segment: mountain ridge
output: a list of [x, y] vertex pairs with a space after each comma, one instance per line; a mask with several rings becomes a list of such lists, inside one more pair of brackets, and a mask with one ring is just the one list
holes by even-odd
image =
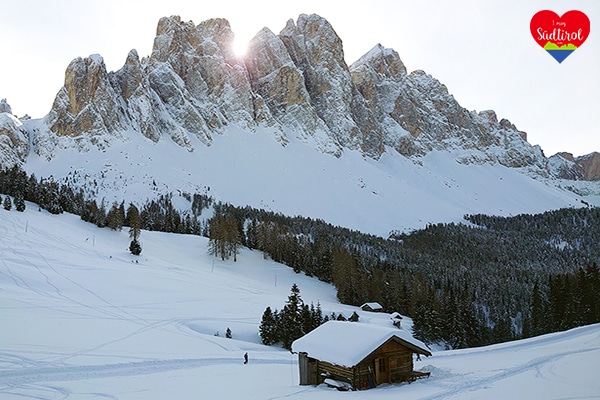
[[48, 129], [37, 134], [33, 150], [50, 158], [57, 145], [51, 136], [78, 138], [102, 149], [115, 136], [118, 140], [129, 127], [155, 142], [166, 136], [191, 152], [190, 137], [198, 137], [206, 145], [227, 126], [233, 124], [251, 132], [261, 124], [270, 128], [283, 145], [291, 133], [305, 141], [315, 140], [317, 149], [340, 157], [344, 149], [361, 150], [365, 157], [378, 159], [388, 146], [408, 157], [446, 148], [474, 150], [479, 153], [460, 162], [495, 162], [512, 167], [528, 167], [543, 175], [547, 166], [541, 148], [528, 144], [526, 135], [506, 119], [499, 120], [493, 111], [468, 111], [460, 106], [442, 83], [420, 70], [408, 73], [397, 52], [379, 44], [350, 66], [345, 63], [342, 42], [328, 21], [317, 15], [300, 14], [296, 23], [290, 19], [278, 36], [265, 28], [252, 39], [245, 57], [237, 57], [232, 51], [233, 33], [226, 19], [211, 19], [196, 25], [177, 16], [160, 18], [151, 55], [142, 59], [132, 49], [120, 71], [108, 72], [100, 55], [74, 59], [66, 69], [64, 87], [58, 92], [50, 113], [44, 118]]
[[[141, 59], [135, 50], [130, 51], [122, 68], [109, 73], [100, 54], [74, 59], [66, 69], [64, 86], [60, 89], [48, 115], [42, 119], [25, 121], [5, 116], [0, 125], [0, 162], [22, 164], [30, 171], [68, 181], [77, 170], [80, 184], [99, 195], [101, 188], [122, 186], [120, 191], [132, 197], [141, 190], [131, 182], [146, 182], [145, 196], [161, 188], [168, 191], [218, 189], [223, 201], [248, 201], [253, 207], [270, 206], [268, 199], [280, 199], [279, 209], [295, 214], [309, 208], [276, 193], [278, 188], [264, 186], [253, 174], [263, 174], [300, 197], [300, 191], [314, 191], [315, 182], [330, 187], [331, 191], [317, 190], [321, 198], [329, 196], [346, 180], [341, 165], [359, 182], [358, 189], [371, 188], [371, 197], [364, 199], [366, 208], [377, 207], [373, 197], [386, 197], [384, 209], [392, 212], [404, 195], [423, 196], [430, 208], [453, 209], [452, 220], [462, 213], [496, 213], [542, 211], [546, 207], [572, 206], [584, 198], [587, 203], [600, 204], [600, 184], [583, 181], [597, 175], [571, 172], [574, 166], [546, 159], [540, 147], [527, 143], [527, 135], [491, 110], [476, 112], [463, 109], [440, 81], [420, 70], [409, 73], [395, 50], [377, 45], [349, 67], [345, 62], [342, 41], [328, 21], [317, 15], [301, 14], [296, 21], [290, 19], [278, 36], [265, 27], [251, 40], [245, 58], [237, 57], [232, 50], [233, 33], [226, 19], [211, 19], [197, 25], [175, 16], [160, 18], [151, 55]], [[500, 191], [505, 203], [478, 204], [479, 193], [462, 174], [475, 174], [471, 180], [488, 186], [489, 193]], [[286, 181], [256, 164], [271, 161], [274, 170], [287, 172], [302, 184], [291, 190]], [[513, 193], [495, 183], [484, 166], [497, 167], [496, 179], [508, 179], [514, 183]], [[260, 187], [265, 192], [263, 198], [227, 189], [225, 179], [250, 191]], [[217, 168], [234, 168], [240, 177], [218, 173], [221, 183], [209, 176]], [[435, 221], [435, 212], [427, 210], [421, 224]], [[323, 173], [305, 163], [326, 164], [330, 170]], [[136, 148], [151, 152], [131, 162]], [[79, 163], [66, 166], [64, 158], [80, 159], [76, 154], [83, 154]], [[517, 190], [530, 193], [533, 199], [525, 202]], [[520, 174], [536, 189], [525, 190]], [[300, 144], [315, 152], [314, 156], [298, 150]], [[537, 201], [537, 196], [548, 196], [548, 186], [553, 200]], [[536, 201], [543, 207], [514, 207]], [[359, 197], [347, 186], [342, 192], [347, 196]], [[263, 139], [266, 135], [278, 146], [265, 145]], [[437, 178], [431, 181], [423, 178], [424, 170]], [[164, 155], [156, 150], [173, 142]], [[365, 172], [368, 165], [377, 167], [378, 173]], [[309, 171], [314, 175], [300, 178], [302, 171]], [[323, 210], [315, 215], [321, 218], [330, 215]], [[170, 175], [156, 168], [179, 171]], [[320, 155], [341, 161], [332, 164]], [[243, 153], [251, 148], [256, 158]], [[455, 171], [453, 162], [465, 167]], [[149, 169], [144, 173], [135, 169], [143, 166]], [[213, 157], [217, 147], [220, 160]], [[234, 148], [243, 142], [247, 148]], [[169, 154], [170, 159], [155, 162]], [[407, 202], [418, 208], [418, 201]], [[221, 148], [226, 142], [233, 148]], [[253, 166], [239, 164], [239, 159]], [[405, 174], [416, 174], [408, 180]]]

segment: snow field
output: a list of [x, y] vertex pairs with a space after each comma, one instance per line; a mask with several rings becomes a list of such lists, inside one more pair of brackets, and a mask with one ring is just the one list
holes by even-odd
[[[144, 248], [140, 257], [131, 256], [126, 250], [129, 242], [128, 233], [100, 229], [72, 215], [53, 216], [28, 203], [25, 213], [0, 210], [0, 396], [2, 400], [42, 399], [119, 399], [124, 400], [177, 398], [266, 399], [287, 398], [303, 400], [322, 399], [504, 399], [508, 398], [565, 399], [587, 399], [600, 397], [600, 382], [597, 378], [600, 356], [600, 324], [516, 342], [475, 349], [433, 352], [433, 356], [416, 362], [416, 369], [431, 371], [432, 377], [410, 384], [388, 385], [364, 392], [343, 393], [323, 387], [299, 387], [296, 356], [280, 348], [261, 346], [256, 330], [266, 306], [282, 309], [293, 283], [298, 283], [304, 302], [320, 302], [325, 313], [358, 311], [362, 323], [389, 324], [387, 315], [362, 312], [358, 308], [339, 304], [332, 286], [293, 272], [290, 268], [264, 259], [259, 252], [242, 250], [237, 263], [220, 261], [207, 255], [207, 238], [143, 231], [141, 238]], [[229, 326], [235, 338], [227, 340], [223, 334]], [[242, 365], [244, 352], [250, 354], [250, 364]]]
[[[215, 135], [210, 146], [194, 140], [194, 152], [188, 152], [168, 139], [155, 143], [134, 132], [127, 133], [125, 141], [115, 141], [104, 151], [91, 150], [82, 154], [74, 148], [59, 151], [51, 162], [32, 154], [24, 167], [39, 178], [52, 175], [57, 179], [68, 178], [74, 186], [83, 185], [94, 190], [99, 199], [105, 197], [109, 206], [114, 201], [143, 203], [145, 199], [173, 192], [175, 206], [189, 207], [189, 203], [177, 202], [178, 192], [207, 194], [220, 201], [293, 215], [322, 219], [333, 224], [387, 237], [392, 230], [408, 231], [423, 228], [429, 223], [462, 221], [463, 214], [515, 215], [521, 213], [536, 213], [558, 208], [582, 206], [579, 196], [529, 177], [517, 169], [494, 165], [462, 165], [455, 160], [462, 154], [435, 151], [420, 159], [408, 159], [389, 148], [378, 161], [363, 158], [358, 151], [345, 150], [340, 158], [317, 151], [310, 145], [290, 136], [290, 142], [284, 147], [275, 140], [267, 128], [260, 128], [254, 133], [245, 132], [231, 125], [222, 135]], [[596, 205], [598, 199], [587, 196], [587, 200]]]

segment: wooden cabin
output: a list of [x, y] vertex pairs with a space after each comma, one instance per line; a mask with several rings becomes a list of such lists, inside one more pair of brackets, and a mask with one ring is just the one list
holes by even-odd
[[349, 388], [353, 390], [369, 389], [383, 383], [411, 382], [419, 378], [430, 376], [428, 372], [414, 371], [413, 354], [431, 356], [430, 352], [425, 344], [415, 339], [406, 331], [392, 327], [380, 326], [371, 324], [336, 321], [329, 321], [296, 341], [292, 345], [292, 352], [299, 354], [300, 385], [317, 385], [324, 383], [341, 388]]
[[374, 312], [379, 312], [383, 311], [383, 308], [379, 303], [375, 302], [369, 302], [362, 305], [361, 308], [363, 311]]

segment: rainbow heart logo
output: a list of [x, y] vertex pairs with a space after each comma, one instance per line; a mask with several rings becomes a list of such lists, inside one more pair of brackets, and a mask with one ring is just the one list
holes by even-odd
[[590, 29], [590, 21], [586, 14], [577, 10], [572, 10], [565, 13], [561, 16], [550, 10], [541, 10], [532, 17], [530, 24], [530, 31], [535, 41], [554, 58], [560, 63], [564, 60], [583, 44], [589, 35]]

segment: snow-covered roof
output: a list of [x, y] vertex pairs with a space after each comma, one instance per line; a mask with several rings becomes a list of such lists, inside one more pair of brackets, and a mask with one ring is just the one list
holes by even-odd
[[378, 310], [384, 308], [377, 302], [369, 302], [362, 305], [361, 308], [363, 308], [366, 306], [374, 310]]
[[309, 357], [346, 367], [352, 367], [358, 364], [380, 346], [390, 339], [394, 338], [415, 352], [426, 355], [431, 355], [426, 345], [413, 337], [408, 331], [390, 327], [357, 322], [335, 321], [329, 321], [292, 343], [292, 351], [296, 353], [302, 352], [307, 353]]
[[390, 319], [395, 320], [399, 320], [403, 319], [403, 318], [400, 313], [396, 312], [395, 312], [391, 314], [390, 315]]

